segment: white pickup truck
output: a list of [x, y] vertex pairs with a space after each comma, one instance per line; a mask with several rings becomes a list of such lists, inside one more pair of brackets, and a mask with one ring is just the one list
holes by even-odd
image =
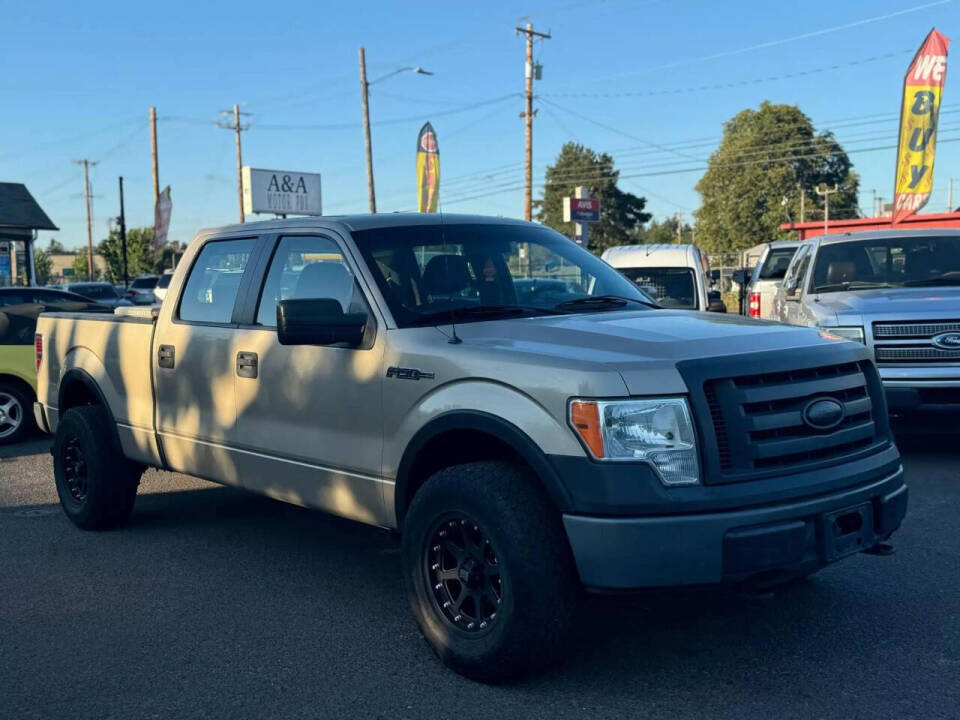
[[480, 681], [513, 677], [555, 660], [571, 630], [581, 589], [604, 591], [715, 583], [782, 584], [856, 552], [881, 552], [906, 513], [907, 487], [890, 429], [879, 376], [864, 346], [806, 329], [711, 313], [657, 309], [632, 282], [568, 239], [540, 225], [467, 216], [375, 215], [252, 223], [204, 232], [187, 249], [160, 308], [122, 308], [114, 315], [42, 314], [37, 325], [38, 423], [55, 433], [53, 452], [56, 487], [65, 513], [81, 528], [113, 527], [129, 519], [145, 466], [180, 471], [401, 532], [403, 571], [410, 605], [427, 641], [448, 665]]

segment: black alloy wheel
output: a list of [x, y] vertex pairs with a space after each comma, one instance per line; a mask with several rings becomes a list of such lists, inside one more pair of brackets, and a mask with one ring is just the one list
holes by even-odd
[[86, 499], [88, 491], [88, 465], [79, 438], [75, 435], [71, 435], [66, 438], [61, 450], [64, 476], [64, 480], [72, 500], [79, 504], [83, 503]]
[[497, 614], [504, 597], [504, 585], [496, 552], [489, 538], [478, 524], [462, 513], [456, 513], [437, 522], [427, 536], [422, 555], [422, 569], [436, 611], [451, 625], [458, 630], [470, 634], [488, 633], [497, 619]]

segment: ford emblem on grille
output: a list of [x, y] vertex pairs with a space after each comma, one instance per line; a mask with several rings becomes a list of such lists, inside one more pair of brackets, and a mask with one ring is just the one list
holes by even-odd
[[948, 350], [960, 350], [960, 333], [956, 332], [948, 332], [936, 336], [931, 339], [932, 344], [938, 348]]
[[802, 415], [804, 422], [810, 427], [819, 430], [827, 430], [837, 426], [844, 418], [844, 406], [838, 401], [831, 398], [819, 398], [809, 403], [804, 409]]

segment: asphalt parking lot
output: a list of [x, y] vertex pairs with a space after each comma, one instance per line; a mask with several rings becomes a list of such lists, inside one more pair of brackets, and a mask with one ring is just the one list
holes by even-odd
[[808, 582], [771, 596], [744, 596], [717, 589], [592, 599], [586, 605], [569, 660], [555, 670], [516, 685], [492, 687], [475, 684], [443, 669], [421, 638], [403, 600], [397, 545], [389, 533], [186, 477], [152, 471], [145, 476], [132, 524], [116, 532], [84, 533], [74, 528], [58, 508], [45, 439], [0, 449], [0, 717], [7, 718], [515, 718], [615, 717], [960, 718], [960, 436], [916, 436], [902, 440], [911, 490], [910, 509], [893, 557], [856, 556], [826, 569]]

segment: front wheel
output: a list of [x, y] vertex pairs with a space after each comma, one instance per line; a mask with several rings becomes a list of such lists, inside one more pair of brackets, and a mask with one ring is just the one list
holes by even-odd
[[520, 468], [504, 462], [475, 462], [443, 469], [430, 478], [415, 496], [404, 524], [403, 545], [404, 574], [411, 608], [426, 639], [443, 662], [462, 675], [484, 682], [512, 680], [560, 659], [577, 610], [580, 591], [579, 582], [560, 516], [533, 478]]
[[83, 529], [95, 530], [116, 527], [126, 522], [132, 513], [142, 468], [127, 460], [123, 455], [113, 429], [110, 416], [102, 406], [84, 406], [69, 409], [58, 422], [53, 446], [54, 470], [57, 492], [63, 509], [72, 522]]

